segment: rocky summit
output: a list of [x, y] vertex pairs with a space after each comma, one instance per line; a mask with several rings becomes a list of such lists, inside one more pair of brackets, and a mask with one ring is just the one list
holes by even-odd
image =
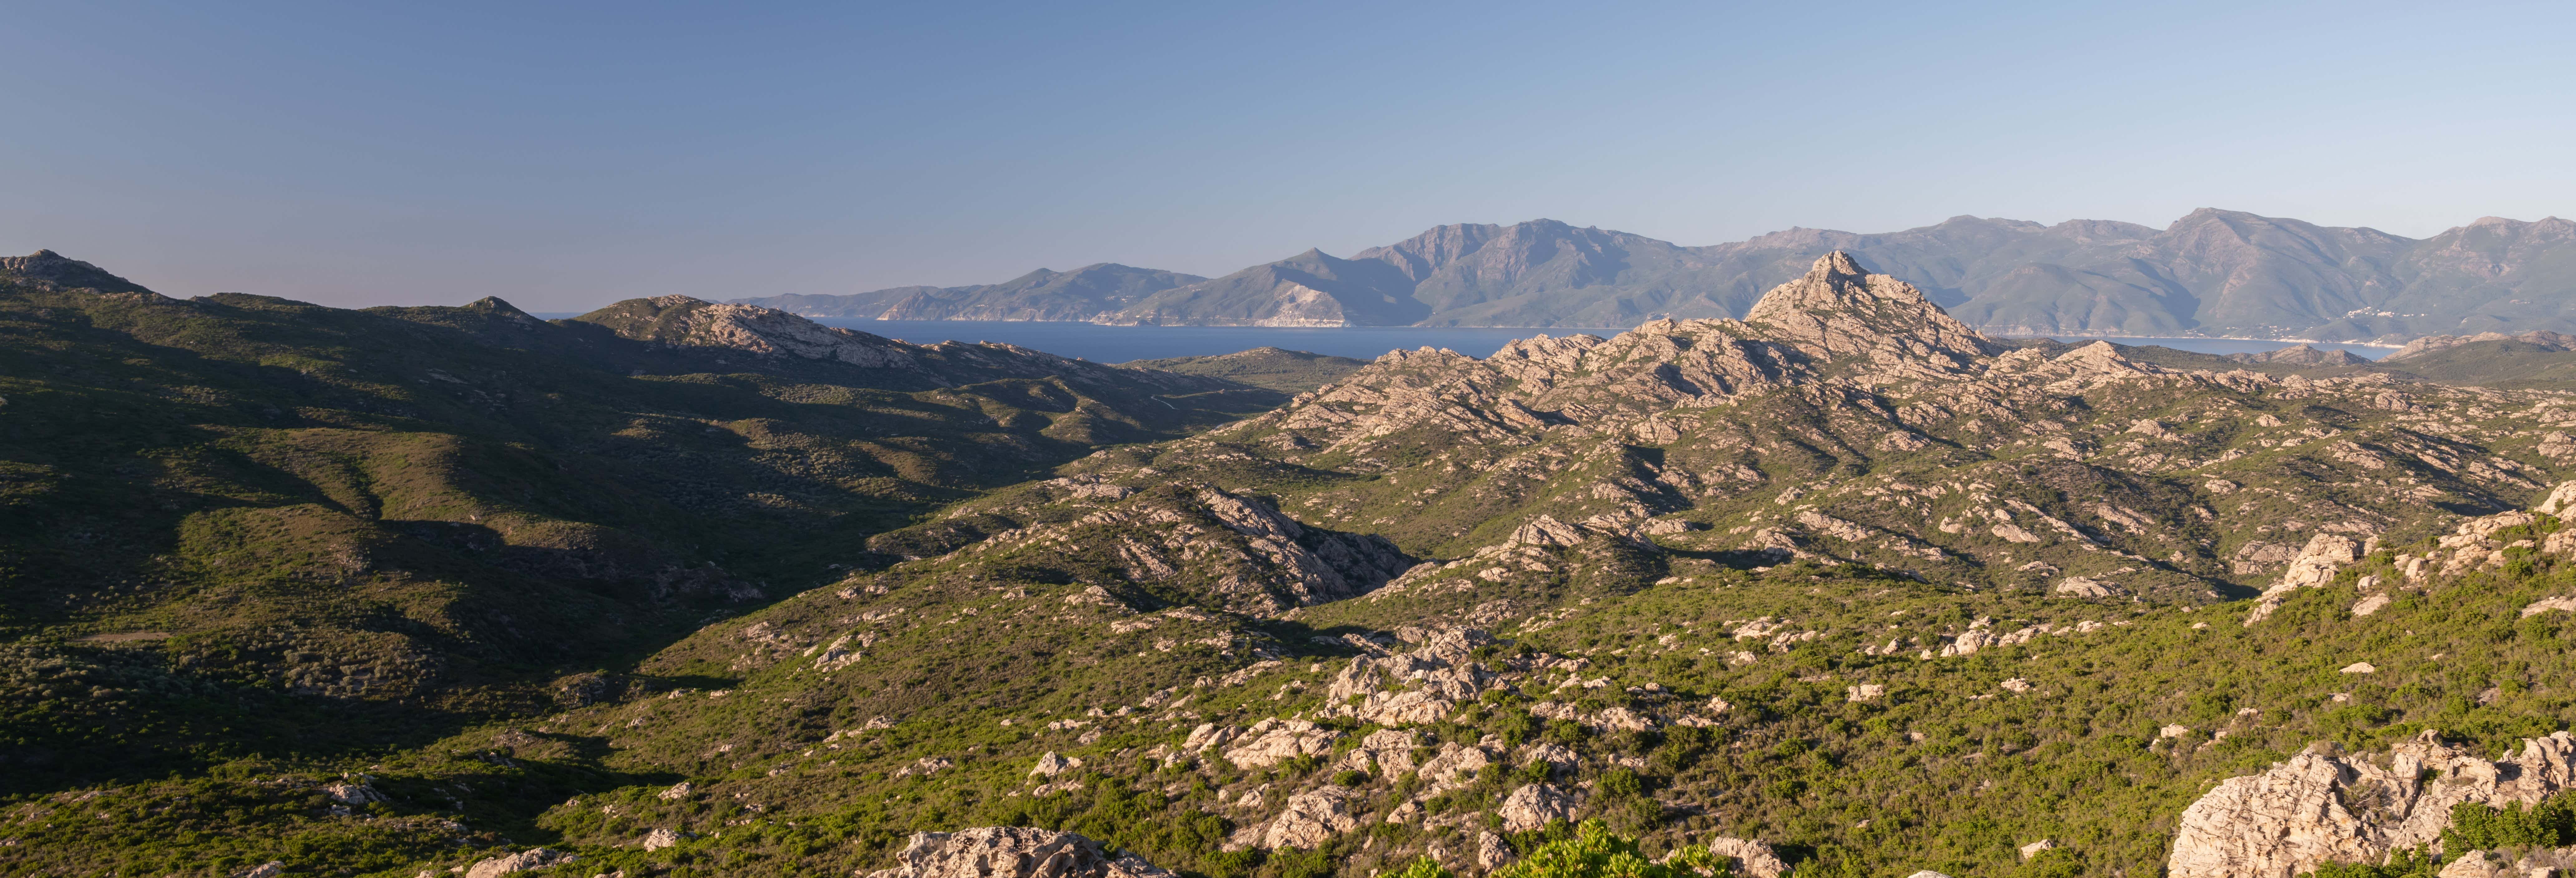
[[[715, 875], [1026, 878], [1558, 875], [2494, 876], [2576, 865], [2569, 678], [2576, 673], [2576, 409], [2552, 334], [2429, 339], [2384, 366], [2301, 348], [2256, 358], [1989, 338], [1922, 288], [1829, 247], [1730, 317], [1651, 320], [1614, 335], [1533, 335], [1482, 359], [1426, 348], [1355, 363], [1278, 350], [1107, 367], [1000, 344], [917, 344], [819, 325], [780, 308], [662, 296], [549, 322], [502, 304], [347, 311], [237, 293], [176, 301], [51, 253], [0, 263], [0, 544], [1, 864], [14, 874]], [[1555, 270], [1490, 247], [1651, 248], [1598, 230], [1460, 228], [1356, 261], [1312, 255], [1213, 282], [1102, 265], [989, 292], [915, 291], [912, 308], [968, 298], [1008, 314], [1055, 288], [1149, 310], [1217, 297], [1247, 322], [1411, 307], [1336, 298], [1360, 287], [1489, 297]], [[1289, 281], [1316, 293], [1284, 312], [1262, 295]]]

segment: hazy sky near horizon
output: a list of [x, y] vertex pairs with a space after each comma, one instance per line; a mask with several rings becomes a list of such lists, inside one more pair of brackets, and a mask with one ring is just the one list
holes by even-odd
[[630, 296], [682, 293], [710, 298], [979, 283], [1105, 261], [1215, 275], [1318, 247], [1341, 256], [1446, 223], [1552, 218], [1698, 245], [1799, 226], [1890, 232], [1964, 214], [2038, 220], [2117, 219], [2159, 226], [2205, 205], [2422, 237], [2488, 214], [2534, 220], [2576, 205], [2576, 100], [2565, 47], [2576, 3], [1785, 4], [1347, 3], [834, 4], [830, 3], [10, 3], [0, 61], [0, 253], [52, 248], [178, 296], [242, 290], [338, 305], [451, 304], [496, 294], [532, 311], [578, 311]]

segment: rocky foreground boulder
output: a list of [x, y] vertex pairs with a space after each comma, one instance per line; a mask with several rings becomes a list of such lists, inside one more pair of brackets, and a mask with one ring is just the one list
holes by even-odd
[[869, 873], [866, 878], [1170, 878], [1171, 873], [1128, 853], [1112, 854], [1095, 841], [1080, 834], [1021, 827], [981, 827], [950, 833], [925, 832], [914, 834], [905, 850], [898, 856], [899, 866]]
[[2455, 805], [2466, 802], [2501, 808], [2512, 802], [2528, 806], [2576, 782], [2576, 742], [2564, 731], [2525, 741], [2521, 750], [2495, 762], [2482, 758], [2466, 747], [2442, 744], [2436, 732], [2428, 731], [2381, 757], [2343, 753], [2323, 741], [2260, 774], [2227, 779], [2185, 810], [2167, 866], [2170, 878], [2291, 878], [2325, 863], [2380, 863], [2391, 850], [2438, 842]]
[[2511, 852], [2474, 850], [2457, 855], [2448, 860], [2437, 874], [2437, 878], [2528, 878], [2566, 874], [2568, 869], [2576, 866], [2576, 847]]

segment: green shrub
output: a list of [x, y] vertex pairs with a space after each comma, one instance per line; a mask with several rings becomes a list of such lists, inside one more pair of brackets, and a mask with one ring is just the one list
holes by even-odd
[[2510, 803], [2503, 809], [2465, 801], [2454, 806], [2451, 813], [2452, 825], [2443, 834], [2445, 851], [2490, 850], [2504, 847], [2531, 848], [2561, 847], [2576, 843], [2576, 800], [2563, 793], [2549, 797], [2527, 810], [2519, 803]]
[[1610, 769], [1602, 774], [1598, 783], [1599, 789], [1604, 795], [1616, 798], [1628, 798], [1641, 796], [1644, 791], [1641, 779], [1631, 770], [1624, 767]]
[[1437, 861], [1425, 856], [1415, 860], [1401, 869], [1394, 872], [1389, 878], [1454, 878], [1453, 873], [1439, 865]]
[[1677, 858], [1673, 865], [1655, 863], [1639, 850], [1634, 839], [1613, 834], [1603, 821], [1589, 819], [1576, 828], [1572, 837], [1544, 843], [1518, 861], [1492, 872], [1492, 878], [1681, 878], [1691, 878], [1703, 874], [1725, 874], [1703, 850]]
[[2434, 856], [2424, 847], [2393, 851], [2383, 865], [2330, 863], [2322, 864], [2312, 873], [2305, 873], [2301, 878], [2435, 878], [2439, 865]]

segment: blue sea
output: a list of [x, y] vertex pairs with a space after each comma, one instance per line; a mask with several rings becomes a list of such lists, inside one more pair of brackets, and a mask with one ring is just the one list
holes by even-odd
[[[2375, 360], [2397, 351], [2398, 347], [2335, 342], [2305, 342], [2290, 340], [2258, 340], [2236, 339], [2112, 337], [2099, 338], [2119, 345], [2136, 346], [2155, 345], [2196, 352], [2218, 354], [2261, 352], [2293, 347], [2304, 343], [2321, 350], [2343, 350], [2363, 359]], [[2097, 339], [2071, 336], [2056, 339], [2063, 342], [2084, 343]]]
[[1370, 360], [1396, 349], [1445, 348], [1480, 358], [1488, 356], [1510, 341], [1542, 334], [1560, 337], [1578, 334], [1615, 335], [1624, 329], [1363, 327], [1355, 328], [1157, 327], [1106, 326], [1076, 322], [902, 321], [821, 318], [816, 322], [924, 344], [947, 340], [1004, 342], [1064, 356], [1111, 363], [1148, 359], [1226, 354], [1265, 346]]

